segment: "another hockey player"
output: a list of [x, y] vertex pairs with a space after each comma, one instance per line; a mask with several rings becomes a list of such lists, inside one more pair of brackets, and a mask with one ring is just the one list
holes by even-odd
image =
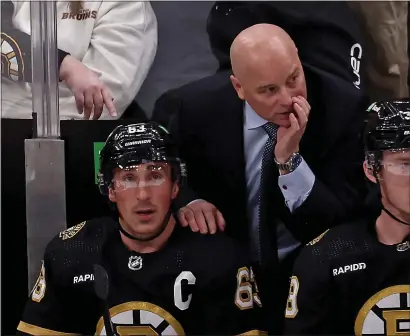
[[[115, 335], [131, 335], [236, 334], [248, 332], [256, 335], [258, 309], [255, 308], [261, 305], [252, 272], [242, 254], [242, 249], [232, 240], [223, 235], [203, 235], [181, 227], [171, 213], [171, 200], [177, 196], [179, 185], [186, 174], [170, 136], [164, 128], [154, 123], [143, 123], [117, 127], [108, 138], [100, 155], [100, 191], [109, 197], [115, 214], [114, 219], [106, 218], [87, 221], [63, 231], [49, 243], [46, 249], [40, 275], [31, 294], [18, 329], [22, 333], [38, 335], [65, 333], [96, 334], [109, 334], [109, 323], [103, 319], [104, 308], [108, 309]], [[93, 269], [96, 264], [104, 268], [108, 276], [108, 296], [103, 302], [101, 294], [96, 295], [95, 286], [104, 292], [105, 284], [101, 283]]]
[[362, 221], [332, 228], [308, 244], [295, 263], [286, 310], [286, 333], [292, 335], [403, 335], [410, 335], [410, 99], [374, 103], [368, 110], [368, 119], [364, 136], [365, 142], [366, 160], [363, 167], [367, 178], [380, 186], [381, 198], [381, 212]]

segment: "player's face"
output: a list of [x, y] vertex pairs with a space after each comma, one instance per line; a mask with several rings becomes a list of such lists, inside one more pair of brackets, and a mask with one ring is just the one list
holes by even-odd
[[240, 98], [247, 101], [254, 111], [265, 120], [272, 122], [280, 126], [289, 127], [290, 123], [289, 117], [291, 112], [297, 115], [294, 110], [292, 100], [293, 97], [301, 96], [307, 100], [307, 95], [306, 84], [303, 69], [296, 51], [289, 57], [275, 57], [275, 55], [267, 55], [259, 57], [250, 67], [245, 76], [242, 76], [240, 81], [235, 76], [231, 76], [231, 80]]
[[142, 164], [124, 169], [115, 169], [112, 186], [108, 195], [111, 201], [116, 203], [121, 218], [123, 227], [128, 233], [141, 240], [149, 240], [155, 237], [164, 230], [166, 224], [164, 220], [171, 206], [171, 202], [176, 196], [178, 192], [178, 187], [177, 183], [173, 182], [171, 176], [171, 166], [164, 162], [149, 163]]
[[401, 150], [399, 151], [387, 151], [383, 152], [382, 163], [382, 167], [379, 176], [383, 202], [385, 207], [395, 213], [398, 217], [406, 220], [410, 220], [410, 150]]

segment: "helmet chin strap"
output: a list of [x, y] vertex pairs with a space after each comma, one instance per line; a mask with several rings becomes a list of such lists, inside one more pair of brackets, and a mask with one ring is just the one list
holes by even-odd
[[410, 227], [410, 223], [406, 222], [402, 220], [401, 220], [395, 216], [382, 205], [382, 207], [383, 211], [387, 213], [390, 217], [398, 222], [403, 223], [401, 224], [409, 225]]
[[124, 234], [127, 238], [137, 241], [146, 242], [151, 241], [155, 239], [163, 233], [167, 227], [169, 221], [172, 214], [172, 213], [171, 209], [169, 209], [164, 218], [161, 224], [161, 226], [159, 232], [153, 236], [146, 239], [140, 238], [138, 238], [132, 235], [125, 231], [118, 219], [117, 221], [120, 232]]
[[[398, 218], [394, 215], [388, 210], [384, 207], [383, 203], [381, 201], [382, 209], [383, 211], [388, 214], [391, 218], [400, 223], [410, 226], [410, 223], [404, 221]], [[381, 188], [379, 179], [376, 173], [374, 172], [373, 176], [374, 176], [380, 188]]]

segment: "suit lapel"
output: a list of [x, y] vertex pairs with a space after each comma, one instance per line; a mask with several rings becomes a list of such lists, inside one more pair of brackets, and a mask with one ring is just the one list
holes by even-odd
[[230, 190], [236, 190], [239, 192], [236, 196], [239, 203], [238, 210], [242, 208], [246, 217], [246, 208], [247, 201], [245, 169], [244, 141], [243, 130], [243, 124], [244, 120], [243, 111], [243, 101], [240, 100], [230, 82], [225, 90], [221, 90], [223, 94], [221, 101], [218, 119], [219, 120], [215, 135], [219, 135], [219, 142], [218, 146], [221, 157], [219, 162], [223, 162], [226, 182], [229, 184]]
[[302, 150], [307, 151], [307, 157], [313, 156], [313, 161], [319, 162], [334, 145], [344, 132], [345, 127], [349, 127], [348, 123], [352, 118], [352, 113], [360, 113], [361, 105], [365, 106], [365, 95], [351, 83], [319, 69], [304, 64], [304, 68], [308, 91], [308, 99], [311, 104], [312, 108], [307, 127], [301, 143], [301, 154], [306, 155]]

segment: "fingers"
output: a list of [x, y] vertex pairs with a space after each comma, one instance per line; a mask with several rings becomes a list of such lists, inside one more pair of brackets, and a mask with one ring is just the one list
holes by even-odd
[[116, 109], [114, 104], [113, 101], [114, 100], [111, 93], [108, 89], [103, 88], [102, 91], [102, 95], [104, 102], [105, 106], [107, 107], [108, 111], [111, 116], [116, 117], [117, 115]]
[[297, 103], [302, 109], [305, 115], [308, 117], [311, 109], [310, 105], [304, 97], [300, 96], [297, 96], [292, 98], [293, 103]]
[[289, 118], [291, 126], [290, 128], [293, 130], [292, 134], [289, 134], [289, 137], [300, 130], [299, 124], [297, 119], [294, 113], [290, 113]]
[[187, 220], [184, 212], [182, 208], [180, 211], [179, 210], [177, 216], [179, 221], [181, 225], [181, 226], [186, 227], [189, 225], [188, 220]]
[[220, 231], [224, 231], [225, 229], [225, 224], [226, 224], [222, 214], [219, 210], [216, 210], [216, 217], [217, 225]]
[[193, 232], [197, 232], [199, 231], [199, 227], [195, 218], [194, 212], [189, 207], [185, 207], [179, 210], [180, 214], [182, 212], [187, 223], [186, 227], [187, 226], [189, 226]]
[[217, 230], [216, 217], [213, 211], [203, 211], [203, 214], [205, 218], [207, 226], [207, 232], [209, 229], [209, 233], [213, 234], [216, 233]]
[[103, 111], [104, 105], [107, 107], [108, 111], [111, 116], [116, 117], [117, 115], [116, 109], [113, 100], [112, 96], [108, 89], [104, 89], [100, 90], [87, 91], [83, 94], [78, 94], [75, 96], [76, 106], [79, 114], [84, 114], [84, 119], [90, 119], [92, 113], [93, 117], [92, 119], [96, 120], [100, 118]]
[[96, 91], [93, 95], [94, 110], [93, 111], [93, 119], [95, 120], [99, 119], [103, 111], [104, 102], [103, 97], [101, 93], [101, 91]]
[[201, 210], [203, 209], [197, 209], [193, 211], [194, 217], [195, 222], [196, 220], [196, 225], [198, 226], [199, 230], [202, 234], [204, 234], [208, 233], [208, 228], [206, 218], [204, 212]]
[[93, 93], [89, 91], [84, 93], [84, 119], [89, 119], [91, 115], [93, 108], [94, 104], [93, 95]]
[[212, 234], [216, 233], [218, 229], [222, 231], [225, 229], [225, 221], [221, 213], [212, 204], [205, 202], [197, 202], [197, 203], [181, 208], [178, 213], [178, 218], [182, 226], [185, 227], [189, 226], [193, 232], [198, 232], [198, 230], [201, 234], [205, 234], [209, 233]]
[[75, 100], [78, 113], [81, 114], [83, 113], [84, 105], [84, 97], [83, 93], [79, 94], [76, 94], [75, 96]]
[[305, 112], [301, 106], [297, 103], [294, 103], [294, 109], [297, 115], [298, 124], [298, 128], [300, 129], [304, 129], [307, 123], [308, 119], [308, 118]]

